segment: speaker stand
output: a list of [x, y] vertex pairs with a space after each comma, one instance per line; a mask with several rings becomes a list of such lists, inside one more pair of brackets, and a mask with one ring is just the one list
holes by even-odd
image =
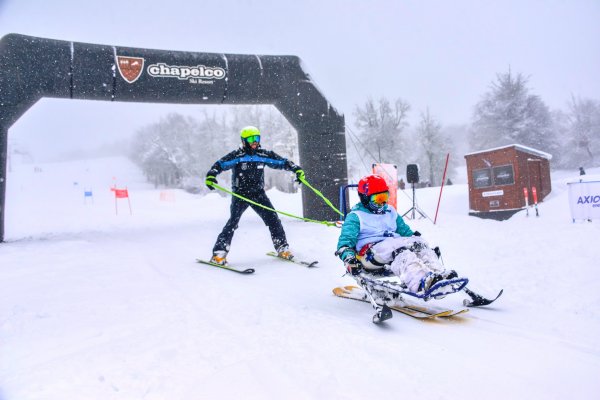
[[411, 212], [411, 216], [407, 217], [408, 218], [414, 220], [415, 218], [415, 212], [419, 213], [420, 214], [420, 218], [425, 218], [430, 219], [418, 206], [416, 202], [415, 183], [411, 183], [413, 196], [412, 197], [412, 207], [401, 216], [404, 217]]

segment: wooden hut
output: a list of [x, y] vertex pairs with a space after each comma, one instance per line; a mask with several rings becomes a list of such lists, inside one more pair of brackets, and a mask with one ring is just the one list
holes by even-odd
[[524, 189], [527, 189], [528, 204], [532, 205], [534, 201], [534, 190], [537, 195], [537, 201], [541, 202], [551, 191], [550, 169], [549, 161], [552, 157], [550, 154], [518, 144], [514, 144], [506, 146], [465, 154], [468, 178], [470, 215], [501, 220], [506, 219], [527, 206]]

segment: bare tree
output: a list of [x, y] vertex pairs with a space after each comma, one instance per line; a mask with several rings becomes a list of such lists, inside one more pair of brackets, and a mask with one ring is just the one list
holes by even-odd
[[596, 156], [600, 153], [600, 102], [590, 99], [580, 99], [572, 96], [570, 103], [568, 105], [569, 111], [567, 115], [567, 127], [569, 140], [567, 144], [569, 155], [569, 166], [574, 167], [582, 165], [580, 164], [595, 165]]
[[406, 143], [403, 133], [408, 124], [407, 117], [410, 105], [402, 99], [395, 100], [393, 104], [383, 96], [376, 104], [371, 98], [365, 103], [363, 107], [357, 106], [354, 112], [355, 120], [355, 124], [360, 131], [360, 137], [363, 148], [363, 156], [369, 155], [376, 162], [397, 163], [404, 158]]
[[441, 124], [432, 116], [427, 108], [425, 112], [421, 113], [420, 122], [416, 132], [416, 138], [420, 148], [421, 162], [420, 162], [422, 174], [429, 177], [429, 182], [432, 186], [436, 186], [440, 184], [443, 177], [443, 171], [447, 154], [452, 152], [453, 148], [453, 142], [441, 132]]

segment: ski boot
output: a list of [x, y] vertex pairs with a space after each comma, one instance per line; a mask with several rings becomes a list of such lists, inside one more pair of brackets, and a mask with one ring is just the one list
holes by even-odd
[[457, 278], [458, 276], [457, 272], [454, 270], [445, 270], [445, 271], [441, 273], [443, 277], [443, 279], [450, 279]]
[[227, 254], [227, 251], [214, 251], [213, 255], [210, 260], [211, 263], [213, 263], [226, 266], [227, 265], [228, 265], [226, 258]]
[[[419, 294], [423, 294], [427, 292], [433, 285], [445, 279], [443, 274], [435, 273], [430, 272], [426, 276], [422, 278], [417, 293]], [[444, 297], [440, 297], [438, 298], [442, 298]]]
[[289, 260], [291, 260], [295, 257], [294, 256], [290, 250], [288, 245], [282, 245], [277, 249], [277, 253], [278, 257]]

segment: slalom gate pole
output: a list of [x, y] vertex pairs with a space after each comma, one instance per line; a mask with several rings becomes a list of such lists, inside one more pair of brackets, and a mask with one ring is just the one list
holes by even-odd
[[534, 185], [532, 188], [532, 192], [534, 203], [536, 215], [536, 217], [539, 217], [538, 205], [537, 192], [536, 188]]
[[212, 183], [209, 185], [219, 190], [229, 194], [240, 199], [249, 203], [270, 211], [287, 216], [293, 218], [302, 220], [308, 222], [323, 224], [329, 226], [333, 226], [333, 227], [337, 226], [335, 222], [322, 221], [314, 220], [297, 216], [292, 214], [277, 210], [256, 202], [236, 193], [233, 192], [215, 183]]
[[434, 225], [436, 224], [441, 198], [444, 185], [446, 180], [446, 176], [449, 158], [450, 153], [448, 153], [446, 159], [444, 171], [442, 180], [438, 202], [436, 209], [436, 213], [434, 219]]

